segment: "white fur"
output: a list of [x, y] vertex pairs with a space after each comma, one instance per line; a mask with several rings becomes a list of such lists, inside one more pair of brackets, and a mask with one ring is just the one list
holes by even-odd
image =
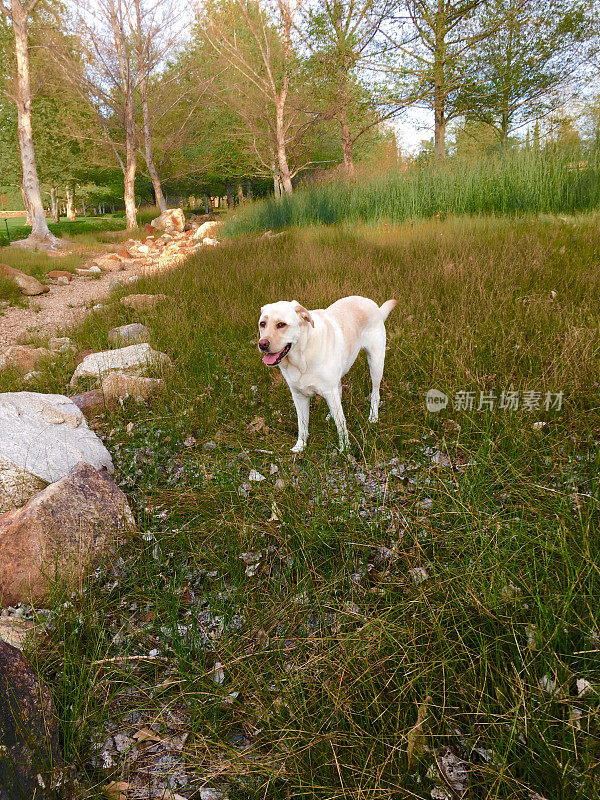
[[396, 304], [396, 300], [389, 300], [380, 307], [368, 298], [354, 296], [341, 299], [324, 310], [307, 311], [295, 301], [282, 301], [263, 306], [259, 323], [260, 341], [269, 342], [269, 353], [279, 353], [289, 342], [293, 346], [278, 365], [291, 391], [298, 418], [298, 439], [291, 452], [299, 453], [307, 446], [310, 398], [319, 394], [326, 400], [339, 435], [340, 449], [345, 450], [349, 445], [348, 433], [341, 400], [341, 380], [352, 366], [361, 350], [366, 350], [372, 384], [369, 422], [377, 422], [380, 399], [379, 391], [384, 367], [386, 339], [385, 320]]

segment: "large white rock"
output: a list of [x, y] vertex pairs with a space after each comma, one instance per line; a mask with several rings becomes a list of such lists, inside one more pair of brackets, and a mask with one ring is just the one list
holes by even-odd
[[148, 343], [141, 343], [122, 348], [94, 353], [86, 356], [76, 368], [71, 380], [71, 385], [75, 385], [80, 378], [87, 377], [93, 377], [101, 380], [104, 376], [112, 372], [121, 372], [127, 374], [139, 375], [148, 368], [160, 366], [172, 366], [172, 362], [166, 354], [153, 350]]
[[95, 433], [90, 430], [80, 409], [66, 396], [28, 392], [0, 393], [0, 457], [42, 480], [51, 483], [63, 478], [76, 464], [83, 461], [98, 469], [105, 468], [113, 473], [114, 468], [110, 454]]
[[184, 231], [185, 227], [185, 218], [183, 210], [180, 207], [175, 209], [169, 209], [161, 214], [161, 215], [150, 222], [151, 226], [159, 230], [172, 231]]
[[213, 221], [208, 221], [200, 225], [196, 230], [194, 234], [194, 240], [202, 242], [204, 238], [210, 237], [211, 238], [216, 238], [216, 236], [223, 225], [222, 221], [215, 220]]

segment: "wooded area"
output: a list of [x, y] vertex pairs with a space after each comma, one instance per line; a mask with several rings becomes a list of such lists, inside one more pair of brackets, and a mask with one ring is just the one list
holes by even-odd
[[442, 160], [450, 154], [474, 155], [518, 148], [567, 147], [595, 146], [600, 138], [600, 107], [593, 90], [597, 74], [598, 29], [594, 3], [581, 0], [310, 0], [205, 0], [192, 15], [174, 0], [0, 0], [0, 50], [3, 92], [0, 96], [0, 206], [13, 207], [20, 191], [32, 228], [32, 240], [55, 242], [46, 224], [45, 206], [57, 221], [61, 209], [73, 220], [78, 201], [99, 208], [124, 206], [128, 227], [134, 227], [139, 203], [154, 203], [164, 211], [169, 197], [225, 195], [229, 205], [252, 194], [291, 194], [298, 179], [335, 166], [352, 178], [359, 160], [376, 166], [400, 159], [393, 121], [415, 107], [433, 113], [433, 147], [426, 140], [417, 158]]

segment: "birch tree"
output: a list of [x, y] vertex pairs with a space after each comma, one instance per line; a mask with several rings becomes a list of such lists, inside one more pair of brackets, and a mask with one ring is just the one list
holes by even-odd
[[[137, 144], [134, 101], [134, 93], [138, 83], [139, 75], [131, 43], [134, 14], [131, 0], [94, 0], [86, 4], [79, 2], [75, 25], [77, 44], [72, 50], [65, 50], [59, 42], [53, 50], [53, 54], [60, 64], [64, 78], [92, 111], [97, 124], [95, 144], [109, 151], [117, 161], [123, 174], [124, 194], [127, 228], [136, 227], [135, 181], [137, 166]], [[81, 137], [89, 140], [93, 135], [86, 129]]]
[[[272, 134], [271, 167], [286, 194], [291, 194], [293, 173], [288, 156], [288, 147], [299, 136], [300, 112], [290, 102], [293, 91], [296, 59], [292, 41], [292, 32], [300, 0], [275, 0], [268, 9], [251, 0], [230, 0], [220, 4], [206, 4], [197, 20], [206, 40], [216, 53], [241, 79], [237, 88], [238, 112], [245, 117], [250, 127], [259, 126], [260, 116]], [[263, 163], [268, 159], [257, 149], [257, 155]], [[250, 106], [247, 101], [252, 95], [256, 101]], [[256, 108], [262, 103], [261, 114], [256, 114]]]
[[29, 45], [29, 19], [40, 0], [9, 0], [0, 0], [0, 11], [9, 19], [14, 37], [16, 69], [15, 79], [10, 94], [17, 108], [17, 132], [21, 159], [23, 200], [31, 222], [32, 231], [24, 242], [26, 246], [41, 246], [60, 247], [60, 240], [51, 233], [48, 227], [42, 200], [40, 184], [36, 164], [33, 136], [32, 115], [32, 98]]

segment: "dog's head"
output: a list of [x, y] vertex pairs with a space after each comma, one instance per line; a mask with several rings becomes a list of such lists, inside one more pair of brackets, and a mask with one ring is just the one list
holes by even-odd
[[286, 357], [293, 346], [300, 340], [307, 325], [314, 327], [314, 322], [308, 310], [295, 301], [279, 301], [262, 307], [259, 322], [259, 336], [258, 347], [260, 352], [264, 353], [263, 362], [270, 367], [278, 364]]

